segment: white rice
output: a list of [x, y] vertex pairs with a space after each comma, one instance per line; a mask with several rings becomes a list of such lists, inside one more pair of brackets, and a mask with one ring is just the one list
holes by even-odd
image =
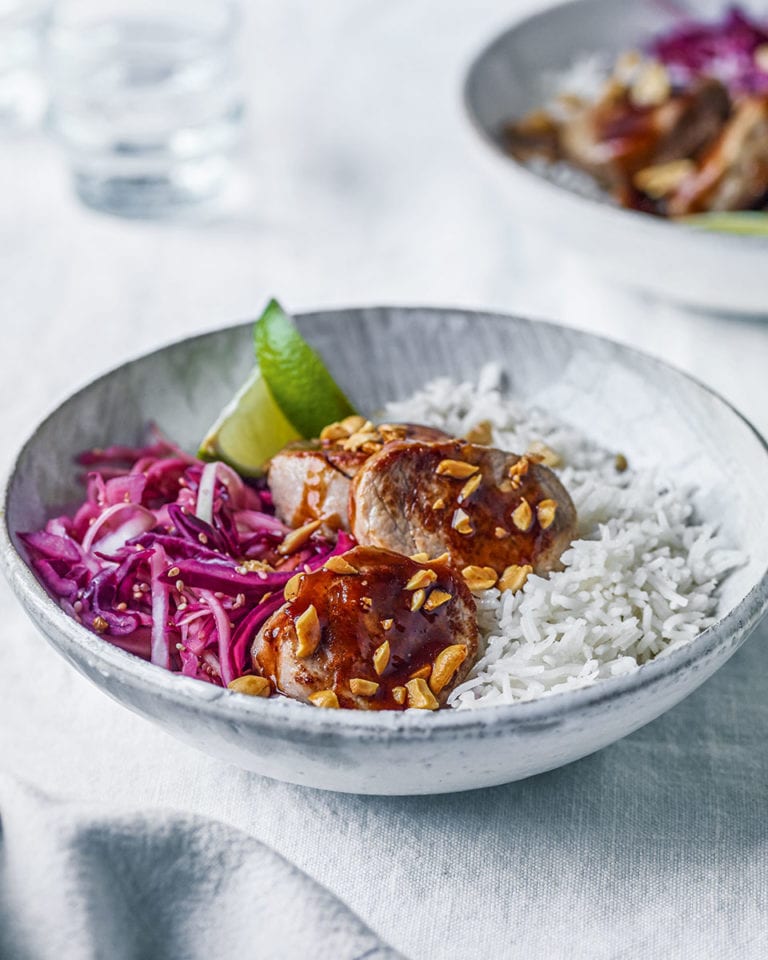
[[601, 679], [631, 672], [645, 662], [689, 642], [715, 620], [717, 586], [727, 572], [744, 561], [743, 555], [729, 548], [710, 523], [701, 523], [692, 515], [691, 490], [677, 487], [658, 470], [615, 470], [615, 451], [605, 451], [574, 429], [503, 394], [499, 369], [490, 365], [483, 370], [477, 384], [435, 380], [409, 400], [390, 404], [384, 409], [387, 420], [429, 423], [459, 436], [483, 419], [492, 423], [494, 447], [524, 453], [533, 441], [543, 441], [564, 460], [557, 472], [577, 507], [579, 522], [578, 537], [561, 557], [565, 568], [546, 577], [531, 576], [518, 594], [491, 589], [476, 597], [481, 638], [480, 654], [467, 679], [450, 694], [448, 705], [462, 709], [517, 702], [592, 684]]

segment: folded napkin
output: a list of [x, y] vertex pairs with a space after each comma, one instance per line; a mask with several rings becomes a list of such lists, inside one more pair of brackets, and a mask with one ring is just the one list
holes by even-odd
[[339, 899], [261, 842], [216, 821], [164, 811], [108, 814], [88, 806], [57, 801], [5, 776], [0, 776], [0, 957], [4, 960], [164, 960], [196, 960], [326, 958], [345, 960], [403, 960], [402, 955], [385, 945]]

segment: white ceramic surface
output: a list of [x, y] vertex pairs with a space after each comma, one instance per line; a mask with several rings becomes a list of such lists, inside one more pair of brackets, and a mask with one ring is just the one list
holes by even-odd
[[[573, 251], [608, 278], [695, 307], [765, 315], [768, 299], [768, 238], [709, 233], [589, 199], [553, 183], [517, 162], [502, 148], [500, 132], [505, 121], [519, 117], [542, 104], [552, 92], [552, 74], [562, 72], [582, 56], [597, 53], [612, 55], [630, 48], [636, 48], [677, 20], [673, 9], [687, 8], [694, 17], [712, 18], [721, 15], [727, 4], [721, 0], [696, 0], [678, 6], [650, 0], [577, 0], [537, 13], [502, 33], [480, 52], [469, 69], [464, 90], [467, 110], [484, 149], [476, 151], [496, 178], [499, 191], [509, 199], [510, 213], [549, 235], [554, 242]], [[742, 4], [745, 8], [768, 17], [765, 0]]]
[[283, 700], [248, 699], [165, 671], [117, 649], [69, 619], [39, 585], [18, 549], [15, 532], [37, 528], [52, 512], [79, 497], [72, 454], [88, 446], [139, 441], [146, 421], [153, 420], [183, 445], [192, 449], [204, 428], [247, 373], [251, 354], [250, 323], [180, 342], [116, 369], [74, 395], [41, 424], [21, 451], [7, 486], [1, 548], [4, 571], [26, 611], [55, 648], [106, 693], [204, 751], [271, 777], [338, 791], [389, 794], [438, 793], [502, 783], [557, 767], [592, 752], [651, 721], [695, 689], [736, 651], [768, 606], [768, 515], [754, 510], [768, 486], [768, 456], [764, 442], [740, 415], [713, 393], [672, 368], [612, 342], [556, 326], [496, 315], [446, 310], [379, 308], [309, 314], [298, 318], [303, 331], [329, 361], [332, 370], [360, 408], [373, 413], [387, 398], [406, 396], [429, 376], [473, 377], [490, 356], [505, 364], [512, 392], [584, 428], [600, 442], [626, 451], [634, 464], [662, 462], [678, 481], [695, 483], [697, 512], [720, 523], [732, 542], [749, 553], [749, 563], [726, 580], [722, 591], [719, 622], [689, 645], [624, 676], [588, 688], [528, 703], [468, 712], [381, 714], [318, 710]]

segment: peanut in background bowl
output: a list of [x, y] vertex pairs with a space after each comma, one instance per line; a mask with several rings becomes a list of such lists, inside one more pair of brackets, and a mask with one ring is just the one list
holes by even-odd
[[768, 607], [768, 514], [756, 508], [768, 487], [768, 449], [753, 427], [722, 399], [692, 379], [654, 359], [610, 341], [551, 324], [498, 315], [446, 309], [374, 308], [326, 311], [298, 317], [300, 330], [328, 361], [333, 375], [362, 411], [373, 412], [388, 400], [406, 397], [435, 376], [473, 379], [490, 357], [506, 367], [510, 391], [528, 405], [539, 405], [611, 449], [622, 449], [636, 466], [662, 464], [674, 481], [696, 485], [695, 505], [701, 518], [713, 520], [750, 560], [726, 579], [721, 590], [718, 622], [691, 642], [625, 676], [529, 702], [467, 711], [384, 713], [321, 710], [279, 698], [250, 698], [167, 672], [109, 644], [68, 617], [35, 579], [15, 533], [40, 527], [50, 515], [81, 496], [73, 456], [86, 447], [139, 442], [149, 419], [188, 450], [194, 448], [215, 414], [245, 379], [253, 363], [250, 322], [172, 344], [111, 371], [66, 400], [39, 426], [21, 450], [6, 486], [0, 550], [4, 572], [28, 614], [56, 650], [108, 695], [204, 752], [267, 776], [325, 789], [370, 794], [430, 794], [488, 786], [531, 776], [585, 756], [647, 724], [692, 692], [736, 651]]

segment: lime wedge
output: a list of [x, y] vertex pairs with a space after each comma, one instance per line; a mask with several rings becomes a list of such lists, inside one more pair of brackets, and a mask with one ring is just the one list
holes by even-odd
[[304, 438], [317, 437], [324, 426], [356, 412], [327, 369], [321, 358], [299, 333], [294, 323], [276, 301], [272, 299], [254, 327], [254, 340], [257, 359], [264, 378], [277, 404], [287, 419]]
[[754, 236], [768, 236], [768, 213], [756, 211], [745, 211], [743, 212], [702, 214], [682, 217], [680, 221], [690, 226], [712, 231]]
[[225, 408], [207, 433], [199, 448], [198, 454], [202, 460], [221, 460], [245, 476], [258, 476], [269, 459], [287, 444], [300, 438], [300, 434], [286, 418], [274, 399], [260, 370], [255, 368], [249, 379]]

